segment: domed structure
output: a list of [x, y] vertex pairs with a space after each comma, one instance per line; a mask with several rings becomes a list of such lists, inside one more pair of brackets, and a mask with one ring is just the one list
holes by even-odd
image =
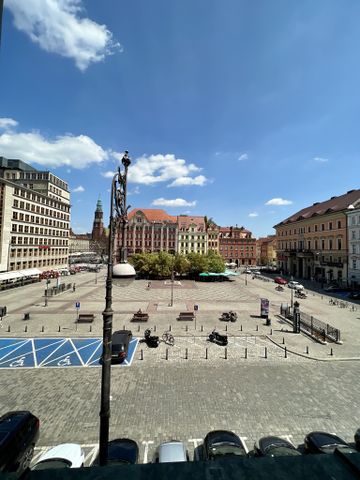
[[112, 276], [115, 278], [130, 278], [135, 277], [136, 273], [134, 267], [130, 264], [126, 262], [125, 263], [121, 263], [113, 265], [113, 271]]

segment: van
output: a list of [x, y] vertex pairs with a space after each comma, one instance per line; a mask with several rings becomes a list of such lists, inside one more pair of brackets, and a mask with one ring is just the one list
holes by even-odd
[[33, 456], [35, 445], [39, 437], [39, 427], [40, 423], [38, 418], [28, 411], [13, 411], [7, 413], [0, 417], [0, 473], [11, 472], [15, 472], [20, 475], [28, 468]]

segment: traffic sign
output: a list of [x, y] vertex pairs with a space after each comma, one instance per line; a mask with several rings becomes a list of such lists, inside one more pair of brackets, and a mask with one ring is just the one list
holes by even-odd
[[75, 307], [78, 309], [80, 309], [80, 302], [76, 302]]

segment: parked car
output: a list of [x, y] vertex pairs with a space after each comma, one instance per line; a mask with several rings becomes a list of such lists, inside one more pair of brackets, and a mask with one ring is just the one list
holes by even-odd
[[305, 453], [320, 454], [318, 453], [330, 454], [334, 453], [335, 449], [341, 450], [344, 453], [356, 453], [356, 450], [349, 446], [344, 440], [337, 436], [333, 434], [328, 433], [319, 431], [315, 431], [310, 433], [305, 437], [304, 442]]
[[139, 457], [139, 447], [135, 441], [127, 438], [122, 438], [118, 439], [114, 439], [108, 443], [108, 464], [114, 465], [127, 464], [134, 464], [138, 463]]
[[181, 462], [185, 462], [189, 461], [189, 455], [184, 443], [176, 440], [171, 441], [162, 443], [156, 450], [155, 455], [154, 453], [153, 463], [158, 463]]
[[304, 289], [304, 286], [298, 282], [296, 281], [291, 281], [289, 282], [288, 283], [288, 287], [293, 289], [300, 290]]
[[347, 290], [343, 287], [340, 287], [336, 285], [331, 285], [324, 288], [324, 291], [329, 292], [342, 292]]
[[351, 292], [348, 297], [355, 300], [360, 300], [360, 292]]
[[245, 274], [251, 274], [252, 272], [252, 270], [248, 269], [246, 269], [242, 272]]
[[254, 275], [261, 275], [261, 271], [259, 270], [253, 270], [250, 272]]
[[219, 430], [215, 430], [208, 433], [205, 438], [203, 447], [204, 455], [204, 460], [215, 460], [219, 458], [239, 456], [246, 456], [246, 451], [243, 444], [238, 436], [234, 433], [230, 431]]
[[289, 282], [283, 278], [279, 276], [274, 278], [274, 282], [280, 285], [285, 285]]
[[125, 359], [127, 357], [129, 344], [132, 338], [132, 332], [129, 330], [120, 330], [114, 332], [112, 336], [112, 349], [111, 356], [112, 362], [117, 363], [122, 363]]
[[28, 411], [11, 411], [0, 417], [0, 473], [11, 472], [15, 472], [20, 475], [29, 467], [34, 451], [35, 446], [39, 436], [39, 427], [40, 423], [38, 418]]
[[79, 468], [84, 466], [84, 461], [85, 457], [84, 452], [81, 447], [81, 445], [70, 443], [58, 445], [45, 452], [31, 468], [31, 470], [42, 470], [64, 468]]
[[302, 454], [288, 441], [279, 437], [273, 436], [268, 436], [260, 439], [254, 446], [254, 452], [255, 456], [265, 456], [269, 457], [288, 456], [296, 456]]
[[354, 436], [355, 446], [358, 451], [360, 451], [360, 428], [358, 428], [357, 431], [356, 431]]

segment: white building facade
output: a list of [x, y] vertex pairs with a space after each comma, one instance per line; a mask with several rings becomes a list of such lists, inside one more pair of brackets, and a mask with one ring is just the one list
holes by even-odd
[[348, 240], [348, 282], [349, 286], [360, 287], [360, 201], [350, 206], [347, 212]]

